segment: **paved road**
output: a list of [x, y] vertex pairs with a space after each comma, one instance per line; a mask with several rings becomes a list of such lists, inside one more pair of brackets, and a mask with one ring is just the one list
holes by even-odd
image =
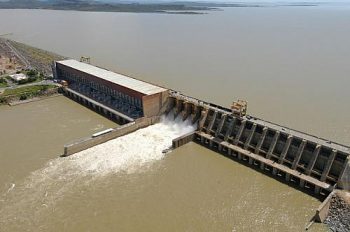
[[14, 55], [18, 57], [25, 66], [25, 69], [31, 69], [31, 67], [30, 63], [21, 53], [17, 51], [17, 49], [13, 47], [9, 41], [5, 40], [5, 43], [9, 48]]

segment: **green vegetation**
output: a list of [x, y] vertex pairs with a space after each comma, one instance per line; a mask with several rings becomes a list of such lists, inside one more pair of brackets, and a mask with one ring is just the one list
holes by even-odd
[[38, 74], [39, 73], [35, 70], [30, 70], [26, 72], [26, 75], [29, 77], [36, 77]]
[[7, 102], [5, 97], [1, 97], [0, 95], [0, 104], [6, 103]]
[[0, 78], [0, 88], [3, 88], [8, 86], [6, 81], [5, 78]]
[[6, 89], [2, 95], [0, 95], [0, 97], [16, 96], [20, 96], [22, 99], [22, 96], [26, 96], [26, 97], [30, 96], [34, 96], [46, 91], [46, 90], [54, 88], [56, 88], [56, 86], [54, 85], [36, 85], [32, 86], [29, 86], [21, 87], [13, 89]]
[[0, 8], [7, 9], [42, 9], [65, 10], [88, 11], [111, 12], [139, 12], [146, 13], [144, 12], [153, 13], [167, 13], [170, 11], [175, 11], [184, 13], [189, 14], [202, 14], [201, 10], [202, 11], [212, 10], [213, 8], [203, 5], [180, 2], [158, 3], [130, 3], [126, 2], [114, 3], [108, 3], [95, 1], [81, 0], [59, 1], [43, 1], [33, 0], [29, 1], [17, 0], [12, 0], [8, 1], [0, 2]]
[[35, 82], [38, 82], [43, 80], [44, 76], [44, 75], [36, 70], [29, 70], [25, 72], [24, 72], [28, 77], [28, 79], [18, 81], [18, 83], [19, 85], [24, 84]]
[[20, 96], [20, 100], [26, 100], [27, 99], [27, 95], [24, 94]]

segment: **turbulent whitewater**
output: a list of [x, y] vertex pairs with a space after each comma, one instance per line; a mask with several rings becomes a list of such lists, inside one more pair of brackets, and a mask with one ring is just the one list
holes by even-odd
[[[170, 147], [173, 139], [196, 129], [189, 121], [173, 120], [163, 117], [159, 123], [115, 139], [80, 152], [65, 158], [57, 158], [49, 162], [41, 169], [34, 172], [21, 183], [14, 183], [9, 190], [0, 195], [0, 227], [9, 228], [14, 225], [19, 221], [23, 223], [32, 223], [35, 218], [44, 213], [48, 208], [52, 209], [55, 204], [65, 196], [65, 192], [82, 185], [87, 185], [93, 181], [102, 181], [104, 177], [122, 173], [127, 175], [132, 173], [146, 171], [151, 167], [153, 163], [161, 159], [166, 155], [162, 151]], [[35, 215], [29, 215], [28, 212], [36, 212]]]

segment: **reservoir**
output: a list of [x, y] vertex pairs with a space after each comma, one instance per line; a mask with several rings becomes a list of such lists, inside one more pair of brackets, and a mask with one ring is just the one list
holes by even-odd
[[248, 113], [283, 125], [345, 144], [350, 144], [350, 109], [348, 105], [350, 80], [347, 76], [350, 72], [350, 47], [348, 43], [350, 39], [350, 6], [333, 7], [290, 7], [226, 8], [203, 15], [180, 15], [60, 11], [38, 10], [0, 10], [0, 15], [8, 20], [0, 23], [2, 33], [13, 32], [10, 38], [50, 51], [77, 59], [81, 56], [90, 56], [93, 64], [177, 90], [181, 91], [185, 94], [225, 106], [229, 106], [234, 99], [243, 99], [248, 101]]
[[[317, 199], [193, 143], [188, 144], [168, 154], [161, 153], [175, 135], [188, 127], [175, 128], [165, 123], [132, 134], [128, 144], [118, 139], [68, 158], [57, 158], [63, 152], [63, 144], [114, 126], [115, 124], [64, 97], [58, 97], [15, 107], [0, 106], [1, 135], [0, 158], [0, 228], [5, 231], [133, 231], [137, 230], [156, 231], [299, 231], [303, 229], [320, 203]], [[346, 144], [350, 143], [350, 131], [348, 99], [350, 49], [347, 42], [350, 38], [349, 10], [340, 8], [282, 7], [278, 8], [233, 8], [202, 15], [182, 15], [80, 12], [15, 10], [1, 10], [0, 15], [9, 19], [0, 24], [3, 31], [15, 33], [12, 39], [75, 58], [85, 55], [91, 56], [93, 63], [149, 81], [182, 91], [193, 96], [228, 106], [233, 99], [242, 98], [249, 101], [248, 113], [291, 127]], [[312, 231], [327, 231], [323, 225], [312, 226]], [[126, 152], [142, 144], [142, 148]]]

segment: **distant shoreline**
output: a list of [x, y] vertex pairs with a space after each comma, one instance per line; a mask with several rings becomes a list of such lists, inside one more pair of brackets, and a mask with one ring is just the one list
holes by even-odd
[[220, 8], [238, 8], [247, 7], [251, 8], [269, 7], [302, 7], [319, 6], [319, 3], [306, 3], [302, 2], [290, 3], [276, 3], [278, 4], [268, 3], [218, 3], [186, 2], [180, 2], [156, 3], [152, 3], [148, 4], [144, 3], [93, 3], [86, 1], [73, 1], [69, 3], [65, 2], [61, 2], [57, 3], [48, 1], [46, 2], [38, 1], [34, 0], [26, 2], [19, 0], [11, 0], [7, 2], [0, 2], [0, 9], [32, 9], [53, 10], [74, 11], [97, 12], [115, 12], [138, 13], [149, 13], [172, 14], [185, 14], [190, 15], [207, 14], [208, 11], [214, 11]]
[[55, 10], [84, 11], [91, 12], [120, 12], [141, 13], [145, 13], [186, 14], [204, 14], [204, 11], [209, 11], [215, 9], [215, 8], [202, 5], [196, 5], [180, 3], [168, 3], [164, 4], [158, 3], [147, 4], [125, 3], [93, 3], [86, 1], [57, 2], [48, 1], [46, 2], [38, 1], [30, 1], [26, 2], [19, 0], [12, 0], [7, 2], [0, 2], [0, 9], [32, 9]]

